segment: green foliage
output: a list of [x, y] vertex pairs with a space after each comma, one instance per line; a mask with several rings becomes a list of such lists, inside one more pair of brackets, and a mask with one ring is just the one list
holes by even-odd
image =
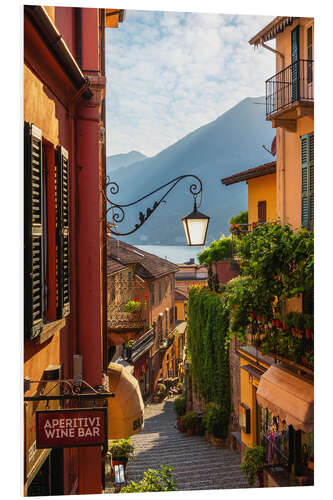
[[131, 300], [127, 302], [124, 307], [124, 312], [134, 313], [139, 311], [141, 308], [141, 303], [142, 302], [138, 301]]
[[228, 337], [229, 319], [229, 312], [221, 300], [219, 295], [207, 289], [198, 287], [191, 287], [189, 294], [189, 310], [187, 334], [187, 350], [191, 363], [190, 367], [195, 391], [207, 402], [214, 402], [222, 409], [219, 415], [221, 419], [219, 435], [226, 435], [229, 422], [231, 406], [231, 397], [228, 348], [224, 348]]
[[177, 397], [179, 398], [175, 399], [174, 405], [174, 409], [178, 418], [182, 416], [186, 413], [186, 400], [185, 396], [181, 396], [183, 397]]
[[264, 318], [274, 318], [285, 300], [302, 294], [311, 293], [313, 289], [314, 262], [313, 257], [314, 248], [313, 233], [305, 230], [293, 232], [288, 225], [283, 226], [277, 223], [268, 223], [264, 225], [256, 226], [251, 233], [244, 235], [238, 239], [237, 250], [241, 268], [241, 276], [229, 282], [227, 289], [227, 299], [228, 307], [232, 312], [231, 331], [244, 338], [249, 322], [249, 315], [252, 311], [256, 316]]
[[187, 429], [191, 429], [194, 430], [199, 423], [198, 414], [194, 412], [190, 411], [185, 414], [181, 417], [181, 421], [182, 427], [186, 432]]
[[235, 224], [248, 224], [248, 211], [244, 211], [234, 216], [230, 217], [229, 222], [230, 225]]
[[166, 385], [162, 383], [159, 383], [157, 387], [158, 391], [157, 389], [157, 395], [160, 397], [164, 397], [166, 395], [167, 389]]
[[227, 437], [227, 430], [229, 422], [229, 414], [225, 407], [222, 406], [215, 403], [209, 403], [206, 408], [206, 411], [203, 418], [203, 424], [207, 431], [217, 437], [222, 439]]
[[108, 443], [108, 451], [112, 453], [112, 458], [116, 460], [117, 459], [123, 459], [125, 458], [130, 459], [134, 457], [134, 447], [131, 443], [131, 441], [128, 437], [128, 439], [121, 439], [109, 440]]
[[161, 465], [159, 470], [154, 469], [150, 469], [146, 472], [144, 472], [143, 479], [136, 483], [133, 481], [129, 482], [131, 483], [120, 490], [120, 493], [132, 493], [147, 492], [170, 491], [176, 491], [177, 489], [175, 480], [172, 476], [172, 471], [175, 469], [171, 466], [165, 466]]
[[198, 260], [201, 265], [208, 265], [212, 262], [219, 261], [223, 259], [232, 257], [232, 240], [230, 236], [226, 238], [223, 234], [220, 239], [212, 242], [209, 247], [204, 249], [203, 251], [198, 254]]
[[264, 462], [265, 454], [264, 448], [261, 446], [254, 446], [256, 447], [246, 449], [244, 460], [241, 466], [242, 472], [246, 474], [248, 479], [249, 486], [252, 486], [254, 484], [256, 476], [258, 473], [263, 471]]

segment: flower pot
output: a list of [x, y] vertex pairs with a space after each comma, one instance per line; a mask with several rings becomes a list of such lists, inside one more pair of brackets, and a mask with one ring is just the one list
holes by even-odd
[[191, 436], [194, 435], [194, 429], [187, 429], [186, 432], [187, 436]]

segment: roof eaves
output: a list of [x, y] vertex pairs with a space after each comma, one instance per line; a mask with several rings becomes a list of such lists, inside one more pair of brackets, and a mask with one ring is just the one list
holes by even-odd
[[254, 36], [249, 40], [249, 44], [256, 46], [260, 45], [265, 42], [271, 40], [275, 38], [277, 34], [281, 33], [285, 27], [291, 25], [296, 17], [277, 16], [273, 20]]
[[245, 171], [240, 172], [231, 176], [221, 179], [222, 184], [227, 186], [236, 183], [241, 182], [246, 180], [271, 174], [276, 172], [276, 162], [272, 162], [270, 163], [261, 165], [252, 169], [249, 169]]

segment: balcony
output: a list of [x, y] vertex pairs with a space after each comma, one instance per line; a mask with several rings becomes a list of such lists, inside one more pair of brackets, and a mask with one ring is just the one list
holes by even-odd
[[134, 342], [130, 348], [127, 348], [127, 359], [134, 363], [148, 351], [154, 344], [155, 336], [155, 332], [153, 328], [152, 328], [140, 337], [139, 339]]
[[112, 303], [108, 305], [108, 319], [107, 323], [109, 339], [112, 345], [119, 345], [129, 340], [137, 338], [140, 333], [142, 333], [148, 324], [148, 306], [142, 300], [141, 305], [141, 309], [135, 312], [128, 312], [124, 311], [125, 303]]
[[272, 120], [272, 127], [285, 126], [286, 129], [296, 131], [296, 119], [302, 116], [313, 116], [313, 108], [314, 98], [313, 91], [314, 61], [301, 59], [296, 61], [266, 81], [266, 120]]
[[247, 344], [258, 350], [263, 355], [273, 356], [276, 362], [278, 360], [295, 367], [307, 373], [313, 373], [314, 359], [314, 333], [312, 329], [299, 330], [293, 327], [289, 328], [281, 324], [277, 319], [263, 324], [258, 322], [252, 332], [248, 334]]

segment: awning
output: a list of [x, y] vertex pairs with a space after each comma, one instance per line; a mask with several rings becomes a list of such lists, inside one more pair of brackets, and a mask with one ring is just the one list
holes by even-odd
[[314, 395], [313, 386], [311, 383], [299, 378], [283, 369], [273, 365], [261, 376], [256, 395], [258, 404], [265, 408], [267, 408], [274, 414], [282, 419], [288, 425], [292, 425], [295, 430], [301, 430], [307, 433], [313, 432], [314, 420]]
[[143, 417], [144, 411], [144, 406], [138, 381], [121, 365], [111, 362], [108, 367], [109, 388], [110, 392], [115, 392], [115, 398], [108, 398], [108, 439], [116, 439], [127, 438], [141, 431], [144, 426], [144, 421]]
[[242, 365], [240, 368], [247, 372], [251, 375], [255, 377], [260, 380], [260, 379], [263, 374], [263, 372], [262, 372], [251, 365], [249, 364], [245, 365]]

